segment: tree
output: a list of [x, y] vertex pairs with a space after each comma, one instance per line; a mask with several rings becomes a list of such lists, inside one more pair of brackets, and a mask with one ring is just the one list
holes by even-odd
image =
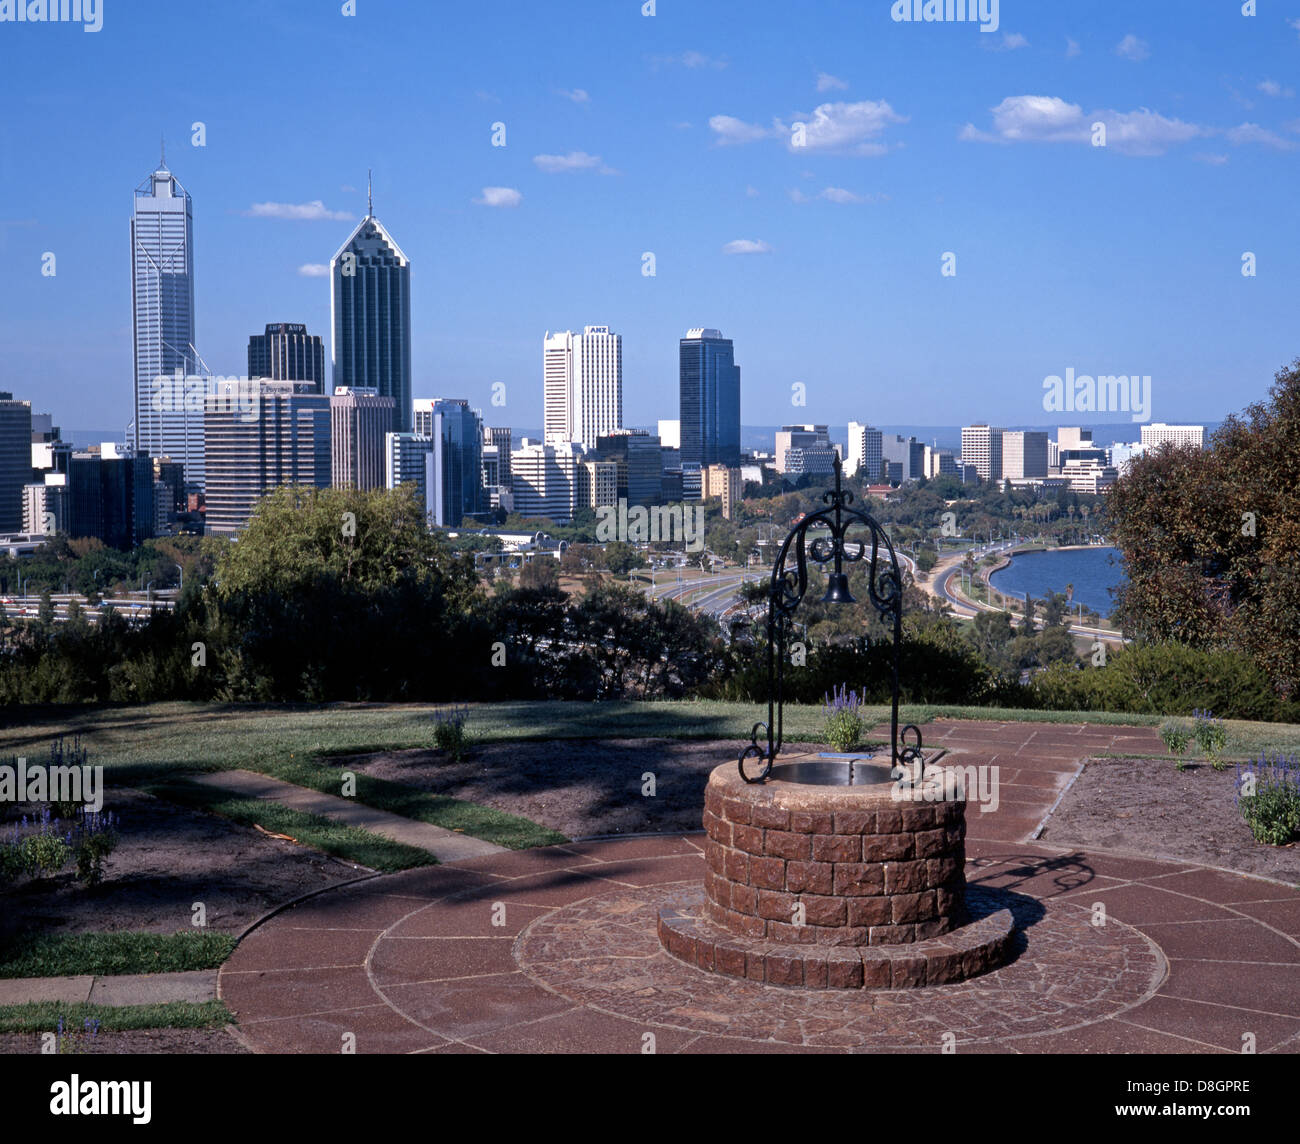
[[1110, 492], [1107, 511], [1111, 535], [1122, 554], [1128, 582], [1119, 597], [1116, 616], [1127, 634], [1154, 640], [1174, 640], [1196, 647], [1230, 647], [1248, 652], [1271, 677], [1284, 697], [1300, 691], [1300, 510], [1300, 361], [1276, 373], [1269, 401], [1251, 405], [1241, 417], [1230, 416], [1212, 436], [1209, 450], [1166, 446], [1137, 458]]
[[534, 589], [559, 588], [559, 572], [557, 562], [549, 556], [539, 555], [522, 567], [519, 577], [519, 586], [523, 589]]
[[634, 569], [644, 566], [644, 561], [640, 553], [632, 546], [624, 542], [617, 541], [607, 544], [605, 551], [605, 565], [609, 570], [617, 575], [627, 576]]

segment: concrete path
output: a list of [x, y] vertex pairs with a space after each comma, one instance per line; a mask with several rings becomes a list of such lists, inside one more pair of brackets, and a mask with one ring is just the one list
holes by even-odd
[[110, 1006], [126, 1006], [175, 1002], [201, 1002], [215, 999], [217, 995], [217, 970], [132, 975], [108, 976], [84, 975], [78, 976], [16, 979], [0, 979], [0, 1005], [45, 1002], [73, 1004], [86, 1002]]
[[344, 825], [363, 829], [391, 840], [428, 851], [441, 862], [456, 862], [504, 853], [506, 848], [461, 833], [366, 806], [352, 799], [325, 794], [251, 771], [231, 770], [190, 778], [193, 782], [244, 797], [262, 799], [321, 816]]

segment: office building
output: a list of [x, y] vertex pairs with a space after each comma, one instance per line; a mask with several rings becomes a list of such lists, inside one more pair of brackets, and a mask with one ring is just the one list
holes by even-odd
[[308, 334], [304, 324], [278, 323], [266, 325], [264, 334], [250, 336], [247, 354], [247, 377], [271, 380], [312, 382], [317, 393], [327, 393], [323, 342], [320, 336]]
[[872, 482], [880, 480], [883, 457], [883, 433], [870, 425], [850, 421], [848, 427], [847, 458], [845, 469], [846, 475]]
[[433, 399], [429, 407], [432, 448], [426, 457], [426, 499], [431, 525], [444, 528], [458, 528], [464, 519], [482, 516], [488, 510], [483, 491], [483, 427], [480, 412], [471, 409], [465, 399]]
[[905, 437], [894, 434], [882, 435], [882, 457], [884, 464], [888, 466], [886, 477], [889, 482], [900, 483], [917, 480], [924, 476], [924, 466], [925, 446], [914, 437]]
[[68, 532], [68, 477], [66, 472], [49, 473], [42, 482], [29, 484], [23, 487], [23, 506], [22, 533], [34, 536], [44, 536]]
[[1068, 482], [1071, 491], [1095, 495], [1103, 493], [1118, 480], [1118, 473], [1115, 468], [1095, 460], [1076, 460], [1066, 463], [1062, 468], [1061, 476]]
[[941, 476], [951, 476], [960, 480], [960, 472], [956, 457], [950, 450], [944, 450], [929, 446], [925, 446], [923, 467], [925, 476], [931, 479]]
[[337, 388], [330, 399], [331, 421], [331, 483], [337, 488], [375, 489], [385, 487], [385, 436], [394, 430], [395, 402], [392, 397], [382, 396], [373, 390]]
[[680, 450], [681, 446], [681, 420], [657, 420], [657, 432], [663, 448], [667, 449]]
[[659, 505], [662, 495], [662, 475], [663, 471], [662, 450], [659, 438], [643, 430], [621, 430], [597, 438], [595, 453], [598, 460], [614, 461], [618, 467], [618, 497], [633, 505]]
[[572, 444], [550, 445], [524, 439], [511, 456], [512, 486], [515, 512], [524, 517], [546, 517], [558, 524], [570, 523], [577, 508], [581, 506], [580, 494], [582, 490], [578, 470], [585, 458], [580, 448]]
[[1005, 431], [1002, 436], [1002, 479], [1019, 479], [1047, 477], [1049, 462], [1048, 435], [1045, 431]]
[[1148, 449], [1155, 449], [1168, 442], [1177, 448], [1192, 447], [1198, 449], [1204, 449], [1205, 433], [1204, 426], [1194, 425], [1174, 425], [1163, 423], [1153, 423], [1141, 425], [1141, 444]]
[[204, 441], [204, 410], [201, 398], [189, 399], [185, 379], [198, 372], [200, 365], [195, 343], [193, 219], [191, 197], [161, 161], [159, 166], [135, 191], [131, 227], [134, 379], [134, 442], [136, 449], [157, 456], [166, 455], [183, 464], [189, 481], [203, 483]]
[[580, 504], [593, 509], [617, 504], [619, 499], [618, 484], [618, 463], [613, 461], [591, 460], [583, 460], [580, 466], [579, 488], [577, 499]]
[[775, 467], [777, 472], [795, 479], [806, 474], [827, 474], [832, 472], [837, 451], [831, 443], [827, 425], [785, 425], [775, 434]]
[[410, 262], [374, 214], [372, 199], [368, 212], [331, 260], [332, 376], [334, 388], [371, 389], [396, 401], [394, 432], [412, 431], [412, 376], [411, 371]]
[[547, 332], [544, 339], [544, 443], [548, 445], [578, 444], [586, 448], [595, 446], [598, 437], [623, 427], [622, 336], [610, 332], [609, 326], [587, 326], [581, 335], [569, 331], [553, 334]]
[[154, 535], [155, 518], [153, 464], [149, 455], [127, 446], [105, 443], [97, 449], [72, 454], [66, 481], [65, 507], [67, 511], [66, 532], [71, 538], [98, 538], [107, 546], [123, 549], [136, 547]]
[[512, 449], [512, 429], [508, 427], [491, 427], [484, 425], [484, 446], [494, 446], [498, 451], [498, 472], [500, 479], [497, 483], [508, 487], [510, 483], [510, 457]]
[[734, 344], [715, 329], [694, 328], [679, 343], [680, 450], [683, 464], [739, 466], [740, 461], [740, 368], [734, 364]]
[[709, 465], [703, 469], [703, 500], [721, 499], [722, 516], [728, 520], [732, 518], [734, 508], [741, 501], [743, 494], [743, 480], [741, 470], [720, 465]]
[[33, 442], [31, 403], [14, 399], [12, 393], [0, 393], [0, 534], [15, 534], [21, 531], [23, 522], [24, 487], [32, 480]]
[[982, 424], [962, 428], [962, 464], [974, 467], [980, 481], [996, 481], [1002, 479], [1002, 443], [1003, 429]]
[[331, 397], [316, 392], [311, 382], [261, 381], [258, 386], [258, 409], [255, 417], [241, 411], [237, 398], [238, 381], [220, 381], [206, 400], [206, 528], [209, 533], [234, 536], [250, 521], [257, 500], [285, 484], [324, 489], [330, 486], [332, 474], [331, 439]]

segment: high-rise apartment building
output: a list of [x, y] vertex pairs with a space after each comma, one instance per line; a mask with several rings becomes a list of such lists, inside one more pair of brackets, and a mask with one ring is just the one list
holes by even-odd
[[1007, 431], [1002, 434], [1002, 479], [1040, 478], [1048, 475], [1049, 459], [1048, 434], [1044, 431]]
[[188, 481], [202, 485], [204, 454], [204, 415], [202, 399], [188, 399], [184, 379], [196, 373], [199, 364], [195, 344], [193, 226], [191, 197], [161, 161], [159, 166], [135, 191], [131, 227], [134, 377], [134, 447], [153, 456], [167, 455], [184, 465]]
[[981, 481], [1002, 480], [1002, 445], [1003, 429], [984, 424], [962, 427], [962, 464], [974, 466]]
[[1157, 448], [1168, 442], [1178, 448], [1189, 447], [1204, 449], [1205, 430], [1204, 426], [1194, 425], [1174, 425], [1163, 423], [1153, 423], [1141, 425], [1141, 444], [1149, 449]]
[[247, 353], [248, 362], [247, 377], [271, 380], [314, 382], [316, 393], [327, 393], [323, 341], [319, 336], [307, 334], [306, 325], [287, 323], [266, 324], [264, 335], [251, 335]]
[[845, 471], [848, 476], [859, 477], [871, 483], [881, 480], [881, 468], [883, 457], [883, 435], [881, 431], [867, 424], [850, 421], [848, 427], [847, 460]]
[[311, 382], [260, 382], [256, 412], [251, 415], [240, 407], [237, 381], [221, 381], [206, 399], [206, 526], [208, 533], [234, 535], [248, 524], [257, 500], [283, 485], [300, 485], [323, 489], [330, 486], [332, 474], [331, 439], [331, 397], [315, 392]]
[[411, 369], [410, 262], [378, 219], [374, 218], [372, 202], [367, 214], [331, 260], [332, 367], [334, 387], [374, 389], [379, 395], [393, 398], [396, 403], [395, 432], [410, 432], [412, 425], [412, 373]]
[[385, 486], [385, 436], [392, 431], [395, 418], [395, 400], [391, 397], [378, 395], [374, 390], [338, 388], [330, 399], [331, 419], [331, 482], [335, 488], [377, 489]]
[[512, 483], [515, 511], [523, 517], [546, 517], [558, 524], [570, 523], [577, 509], [589, 503], [589, 493], [584, 487], [587, 482], [583, 462], [587, 459], [579, 446], [573, 444], [551, 445], [530, 441], [525, 437], [511, 457]]
[[29, 401], [15, 400], [11, 392], [0, 393], [0, 534], [18, 534], [23, 528], [24, 487], [32, 480], [33, 435], [31, 406]]
[[565, 445], [573, 443], [593, 448], [598, 437], [623, 426], [622, 338], [605, 326], [587, 326], [581, 335], [569, 331], [546, 335], [544, 339], [544, 436], [546, 445]]
[[738, 466], [740, 462], [740, 435], [741, 411], [740, 368], [735, 365], [733, 342], [716, 329], [694, 328], [679, 343], [680, 448], [682, 464]]
[[740, 468], [731, 468], [721, 465], [710, 465], [703, 468], [702, 489], [702, 500], [720, 499], [724, 519], [731, 519], [736, 505], [741, 501], [743, 493], [743, 480]]

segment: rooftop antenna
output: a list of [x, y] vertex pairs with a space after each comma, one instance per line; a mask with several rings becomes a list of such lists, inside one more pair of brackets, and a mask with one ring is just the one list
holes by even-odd
[[161, 152], [160, 165], [160, 169], [166, 170], [165, 155], [165, 134], [160, 136], [160, 148]]
[[373, 203], [372, 180], [372, 171], [368, 169], [368, 215], [373, 216]]

